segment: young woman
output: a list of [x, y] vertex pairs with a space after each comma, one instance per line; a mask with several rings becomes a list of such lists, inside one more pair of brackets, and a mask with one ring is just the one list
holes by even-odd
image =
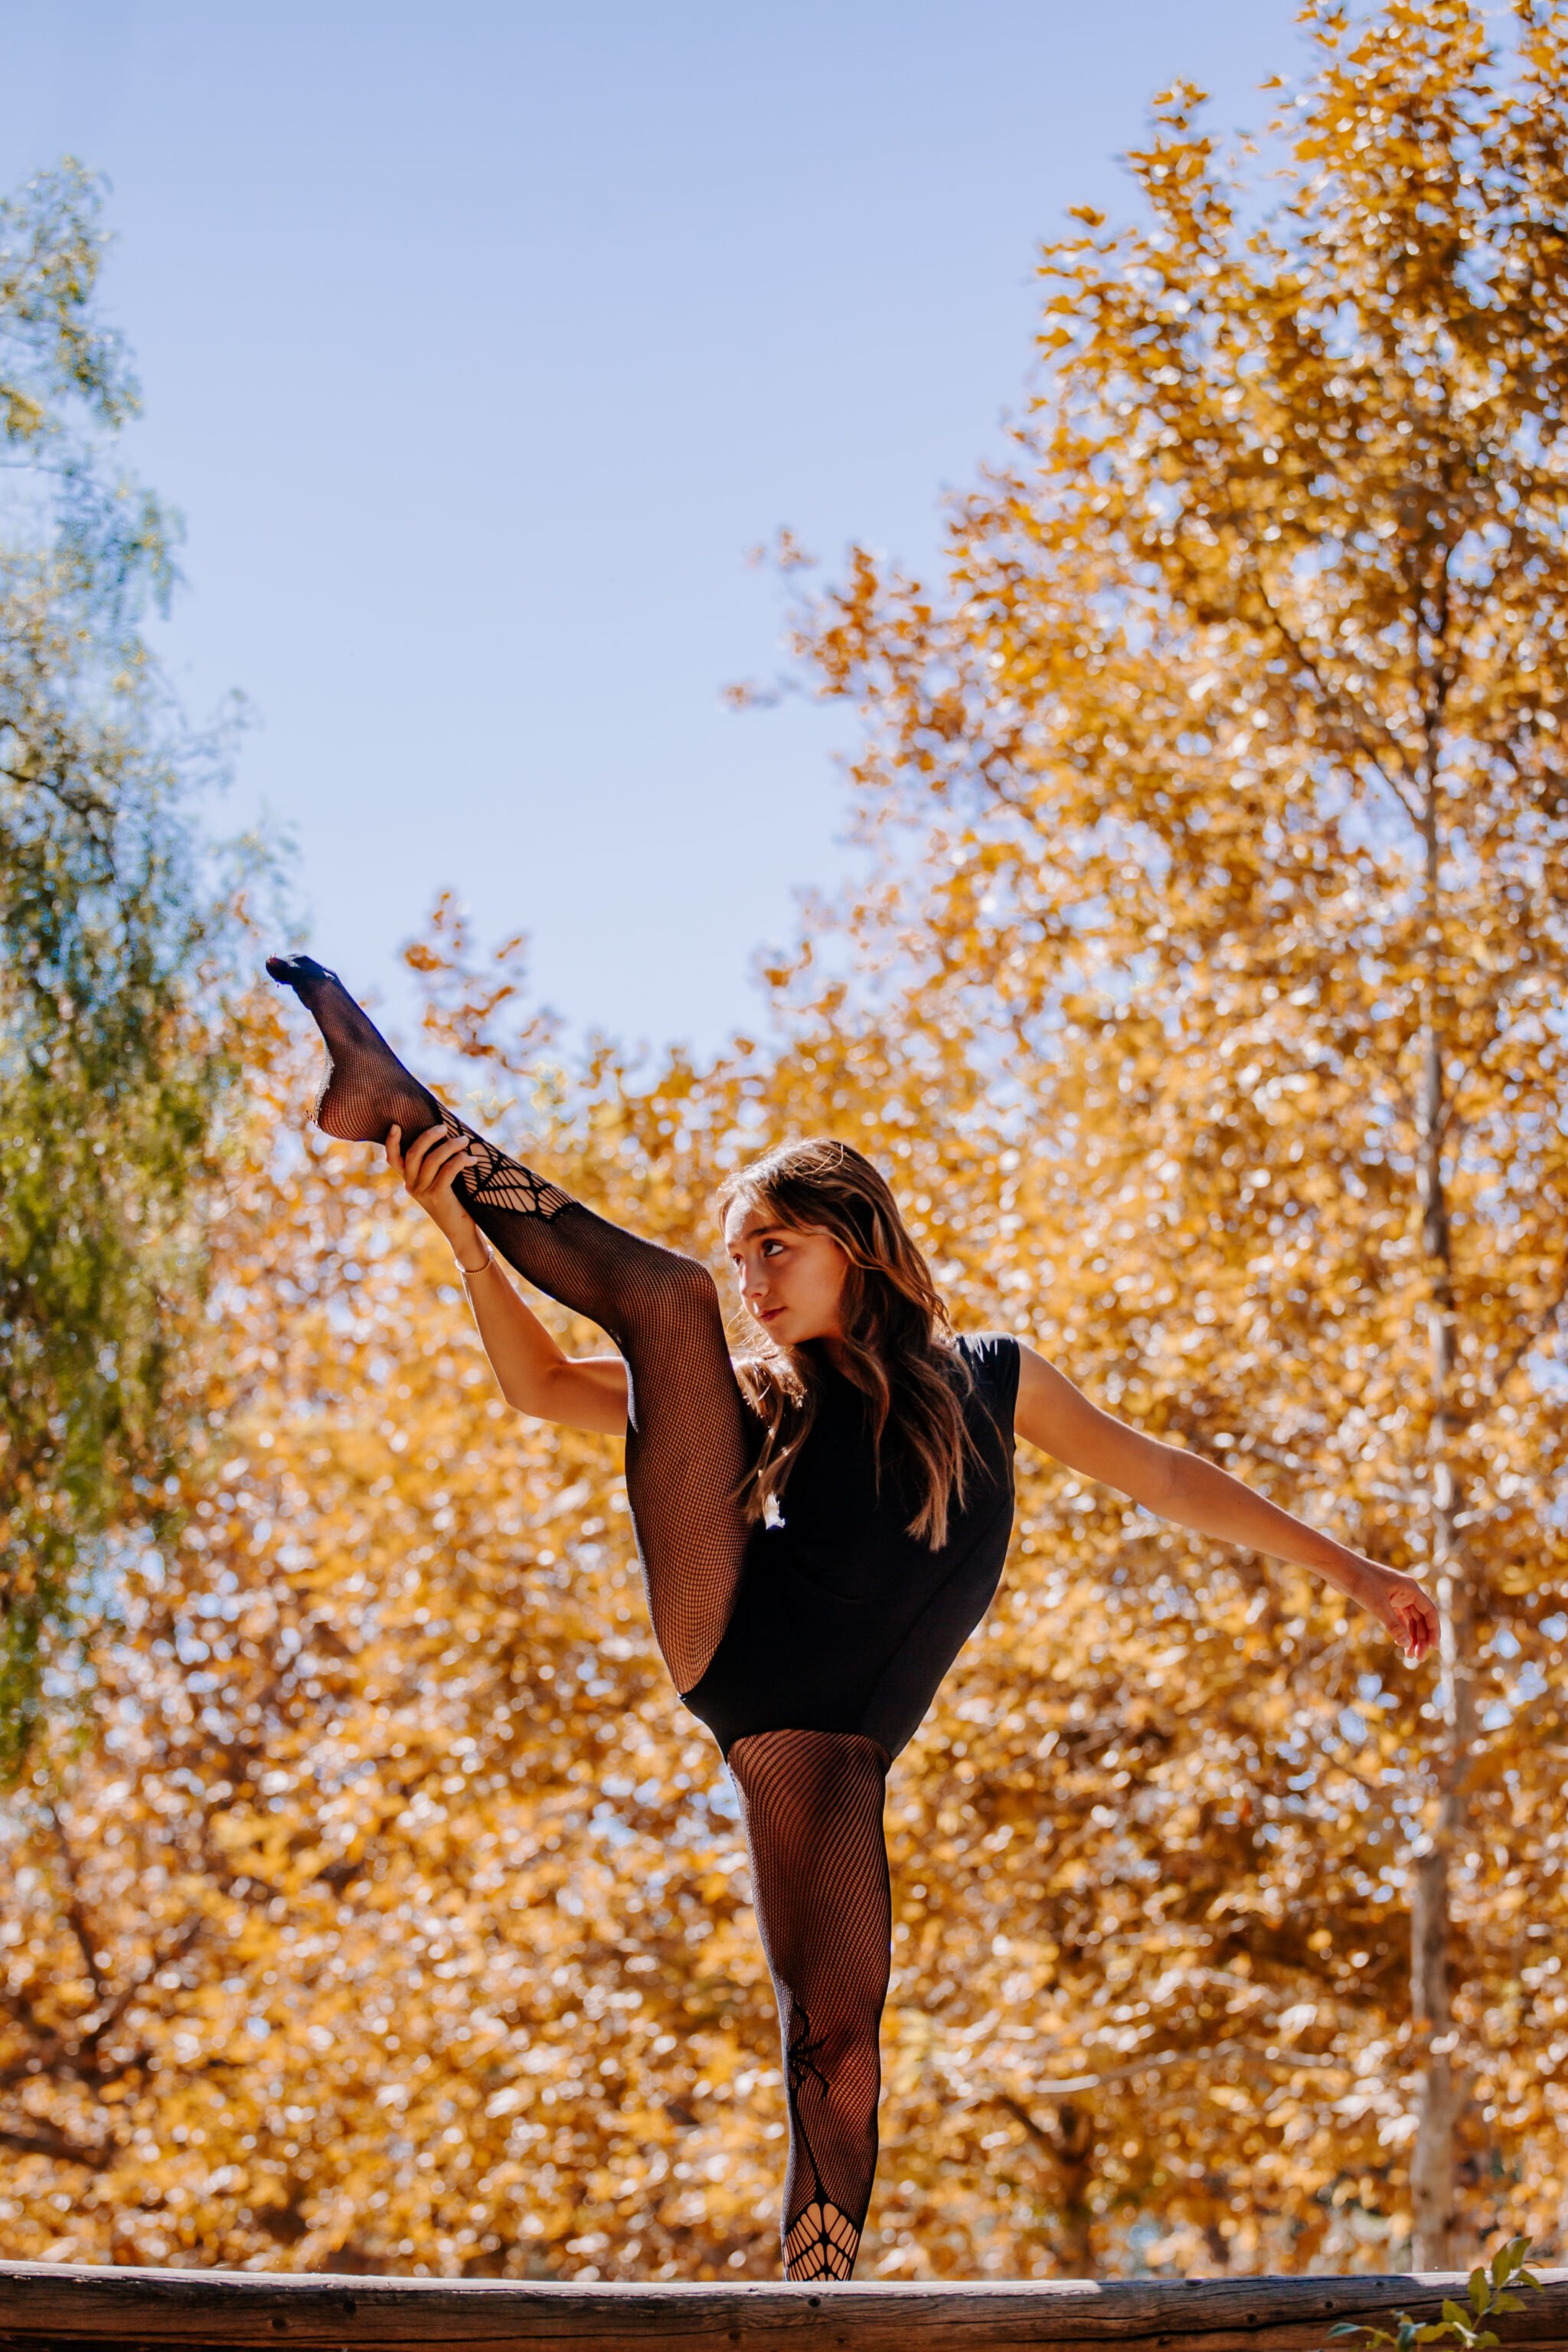
[[[303, 957], [268, 960], [272, 977], [297, 991], [324, 1034], [329, 1072], [315, 1116], [329, 1135], [376, 1143], [453, 1246], [485, 1349], [509, 1403], [537, 1418], [626, 1437], [626, 1476], [654, 1632], [678, 1692], [718, 1739], [741, 1798], [758, 1920], [779, 2004], [791, 2129], [782, 2235], [788, 2278], [848, 2278], [869, 2199], [877, 2153], [878, 2032], [890, 1965], [890, 1900], [882, 1825], [885, 1778], [997, 1588], [1013, 1522], [1013, 1433], [1177, 1524], [1309, 1568], [1367, 1608], [1415, 1662], [1436, 1638], [1437, 1612], [1417, 1582], [1346, 1549], [1202, 1459], [1146, 1438], [1101, 1412], [1027, 1346], [1009, 1337], [958, 1337], [884, 1180], [852, 1146], [822, 1140], [784, 1146], [731, 1178], [720, 1197], [725, 1246], [755, 1339], [732, 1362], [715, 1284], [703, 1265], [618, 1230], [468, 1129], [408, 1073], [334, 975]], [[528, 1281], [608, 1332], [619, 1355], [567, 1359], [497, 1266], [496, 1250]]]

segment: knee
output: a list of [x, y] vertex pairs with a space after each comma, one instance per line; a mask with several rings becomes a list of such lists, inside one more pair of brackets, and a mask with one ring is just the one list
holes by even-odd
[[661, 1249], [656, 1279], [657, 1291], [661, 1305], [669, 1312], [697, 1315], [720, 1312], [717, 1286], [710, 1270], [700, 1260], [678, 1251]]
[[807, 2005], [796, 2002], [789, 2051], [792, 2073], [803, 2080], [816, 2075], [841, 2099], [861, 2096], [875, 2106], [880, 2086], [879, 2029], [883, 2003], [882, 1990], [868, 1987], [860, 1997], [838, 1984], [831, 1995], [831, 2014], [822, 2018], [820, 1998], [816, 2013]]
[[843, 2060], [870, 2058], [873, 2072], [879, 2072], [879, 2031], [887, 1984], [879, 1976], [861, 1989], [858, 1998], [852, 1994], [845, 2000], [842, 2014], [829, 2024], [823, 2037], [830, 2054]]

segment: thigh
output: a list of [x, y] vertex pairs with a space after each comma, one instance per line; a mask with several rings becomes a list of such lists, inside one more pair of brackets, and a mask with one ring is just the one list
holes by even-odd
[[784, 1730], [749, 1735], [733, 1742], [728, 1762], [742, 1796], [759, 1927], [773, 1975], [796, 2000], [817, 2013], [824, 2000], [853, 1985], [858, 2006], [886, 1989], [890, 1948], [890, 1895], [883, 1827], [887, 1757], [878, 1743], [865, 1736], [810, 1730]]
[[617, 1338], [628, 1371], [627, 1489], [656, 1635], [678, 1691], [685, 1695], [700, 1681], [731, 1618], [750, 1533], [743, 1513], [743, 1490], [752, 1457], [749, 1414], [731, 1365], [717, 1290], [705, 1267], [679, 1258], [645, 1288], [636, 1306], [622, 1314]]
[[751, 1458], [750, 1417], [733, 1370], [716, 1285], [701, 1262], [625, 1232], [574, 1202], [547, 1218], [483, 1211], [479, 1222], [530, 1280], [608, 1332], [626, 1359], [628, 1377], [627, 1488], [655, 1634], [679, 1692], [685, 1693], [700, 1681], [728, 1623], [738, 1587], [748, 1534], [742, 1496]]

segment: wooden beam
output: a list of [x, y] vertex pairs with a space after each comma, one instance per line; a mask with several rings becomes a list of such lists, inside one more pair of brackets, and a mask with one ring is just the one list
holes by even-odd
[[[470, 2352], [1016, 2352], [1021, 2346], [1148, 2347], [1148, 2352], [1319, 2352], [1336, 2320], [1385, 2322], [1396, 2308], [1435, 2318], [1444, 2293], [1463, 2294], [1462, 2274], [816, 2285], [757, 2284], [584, 2284], [0, 2264], [0, 2347], [180, 2347], [186, 2352], [281, 2345], [318, 2352], [363, 2347], [466, 2347]], [[1504, 2343], [1540, 2352], [1568, 2352], [1568, 2272], [1556, 2271], [1499, 2330]]]

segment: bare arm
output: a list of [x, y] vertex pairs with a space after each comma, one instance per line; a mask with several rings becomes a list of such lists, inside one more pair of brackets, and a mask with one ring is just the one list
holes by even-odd
[[510, 1283], [482, 1234], [451, 1191], [454, 1177], [472, 1161], [462, 1140], [435, 1127], [411, 1141], [405, 1154], [400, 1131], [395, 1127], [386, 1144], [387, 1162], [403, 1176], [406, 1190], [447, 1238], [459, 1265], [482, 1345], [506, 1400], [518, 1412], [563, 1425], [625, 1436], [628, 1399], [626, 1367], [619, 1355], [568, 1359]]
[[1018, 1433], [1075, 1471], [1108, 1485], [1169, 1521], [1306, 1568], [1369, 1609], [1415, 1663], [1425, 1655], [1438, 1633], [1436, 1605], [1415, 1580], [1364, 1558], [1275, 1505], [1208, 1460], [1146, 1437], [1095, 1406], [1065, 1377], [1031, 1349], [1023, 1344], [1016, 1424]]

